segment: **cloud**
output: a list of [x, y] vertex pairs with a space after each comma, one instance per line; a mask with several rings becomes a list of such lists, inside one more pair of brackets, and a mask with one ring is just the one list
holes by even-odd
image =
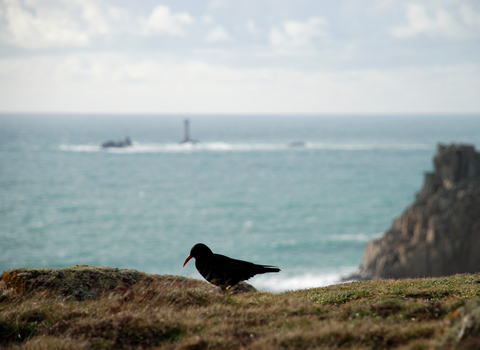
[[224, 0], [212, 0], [208, 3], [208, 7], [212, 9], [220, 8], [221, 7], [225, 6], [226, 4]]
[[318, 17], [312, 17], [303, 22], [297, 21], [288, 21], [282, 24], [281, 28], [273, 27], [270, 32], [269, 40], [272, 45], [277, 46], [285, 45], [290, 46], [305, 46], [311, 44], [314, 38], [323, 37], [327, 36], [326, 28], [328, 25], [328, 20]]
[[107, 11], [110, 18], [114, 20], [115, 21], [117, 21], [125, 23], [129, 23], [131, 20], [131, 15], [128, 11], [128, 10], [124, 8], [114, 7], [109, 7]]
[[231, 36], [228, 33], [222, 26], [219, 25], [209, 31], [205, 37], [204, 40], [209, 43], [222, 42], [227, 42], [232, 40]]
[[411, 3], [406, 6], [406, 15], [407, 23], [403, 25], [393, 27], [388, 31], [395, 37], [401, 39], [417, 37], [422, 34], [435, 37], [442, 37], [454, 39], [458, 39], [467, 38], [480, 35], [480, 13], [474, 10], [471, 6], [465, 5], [455, 8], [448, 9], [444, 7], [439, 7], [429, 10], [426, 6]]
[[38, 49], [67, 46], [87, 46], [93, 37], [110, 33], [110, 28], [101, 10], [95, 2], [87, 0], [53, 1], [49, 2], [34, 0], [23, 2], [19, 0], [5, 0], [3, 5], [4, 9], [2, 14], [6, 24], [0, 39], [6, 43], [30, 49]]
[[[480, 111], [479, 61], [476, 46], [480, 33], [480, 8], [475, 0], [408, 0], [375, 0], [380, 6], [363, 5], [354, 0], [335, 2], [302, 2], [294, 6], [268, 1], [252, 4], [210, 0], [202, 4], [164, 2], [150, 6], [148, 2], [118, 2], [111, 0], [0, 0], [0, 111], [108, 111], [269, 113], [294, 112], [419, 112]], [[18, 50], [13, 44], [30, 50]], [[284, 17], [288, 9], [290, 21]]]
[[459, 12], [461, 16], [462, 21], [464, 22], [467, 27], [473, 31], [476, 31], [477, 35], [480, 31], [480, 10], [476, 11], [473, 7], [467, 4], [465, 4], [460, 7]]
[[185, 12], [173, 14], [170, 10], [168, 6], [160, 5], [155, 8], [147, 19], [141, 20], [144, 35], [154, 34], [185, 35], [185, 26], [192, 24], [194, 21], [193, 17], [189, 14]]
[[109, 53], [71, 54], [62, 56], [46, 55], [17, 59], [0, 59], [0, 76], [3, 82], [0, 86], [1, 107], [3, 111], [60, 112], [122, 112], [183, 113], [341, 113], [475, 112], [480, 109], [478, 77], [480, 73], [480, 66], [463, 64], [422, 68], [387, 69], [373, 69], [334, 71], [269, 68], [236, 68], [194, 60], [161, 60], [153, 58], [133, 59], [120, 54]]
[[252, 19], [250, 19], [246, 24], [247, 31], [251, 34], [254, 35], [258, 33], [258, 29], [256, 25], [254, 20]]
[[212, 16], [208, 14], [204, 14], [202, 17], [202, 22], [205, 24], [210, 24], [214, 22], [214, 20]]

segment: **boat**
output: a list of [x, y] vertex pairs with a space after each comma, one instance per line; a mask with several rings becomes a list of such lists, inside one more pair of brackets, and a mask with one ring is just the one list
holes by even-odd
[[132, 145], [131, 141], [129, 137], [126, 137], [125, 140], [116, 141], [110, 140], [103, 142], [101, 145], [102, 148], [119, 148], [128, 147]]
[[287, 145], [290, 147], [303, 147], [305, 146], [305, 142], [304, 141], [300, 141], [292, 140], [293, 141], [289, 141]]

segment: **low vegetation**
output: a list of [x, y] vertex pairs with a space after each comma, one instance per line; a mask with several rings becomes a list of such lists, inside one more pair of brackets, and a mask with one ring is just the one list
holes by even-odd
[[[5, 275], [0, 283], [0, 348], [27, 349], [258, 349], [480, 349], [480, 274], [464, 274], [441, 278], [366, 281], [341, 284], [326, 287], [280, 293], [263, 292], [245, 289], [225, 294], [218, 288], [197, 280], [174, 276], [160, 276], [137, 273], [138, 281], [132, 279], [106, 284], [112, 278], [95, 277], [95, 268], [90, 267], [91, 276], [84, 272], [71, 272], [72, 276], [88, 278], [90, 285], [78, 284], [71, 288], [83, 289], [81, 295], [63, 286], [55, 286], [55, 279], [42, 277], [43, 284], [38, 282], [39, 275], [19, 270]], [[97, 280], [102, 280], [102, 292], [95, 291]], [[126, 277], [126, 271], [112, 269], [120, 276]], [[42, 271], [43, 276], [52, 272]], [[34, 274], [37, 282], [32, 283]]]

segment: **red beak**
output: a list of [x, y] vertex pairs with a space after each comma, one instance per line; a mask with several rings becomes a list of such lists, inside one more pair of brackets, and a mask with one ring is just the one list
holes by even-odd
[[192, 257], [190, 254], [186, 259], [183, 265], [183, 268], [185, 266]]

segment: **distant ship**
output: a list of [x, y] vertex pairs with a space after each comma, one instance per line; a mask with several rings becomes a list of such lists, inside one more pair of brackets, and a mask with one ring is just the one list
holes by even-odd
[[102, 143], [101, 146], [103, 148], [117, 148], [128, 147], [132, 145], [131, 141], [129, 137], [126, 137], [125, 140], [122, 141], [122, 140], [116, 142], [112, 140], [109, 140]]
[[293, 141], [289, 141], [287, 145], [290, 147], [303, 147], [305, 146], [305, 142], [304, 141], [300, 141], [292, 140]]
[[183, 144], [187, 143], [190, 144], [194, 144], [199, 143], [199, 141], [190, 139], [189, 132], [189, 121], [190, 120], [186, 119], [184, 121], [184, 135], [183, 140], [179, 143]]

